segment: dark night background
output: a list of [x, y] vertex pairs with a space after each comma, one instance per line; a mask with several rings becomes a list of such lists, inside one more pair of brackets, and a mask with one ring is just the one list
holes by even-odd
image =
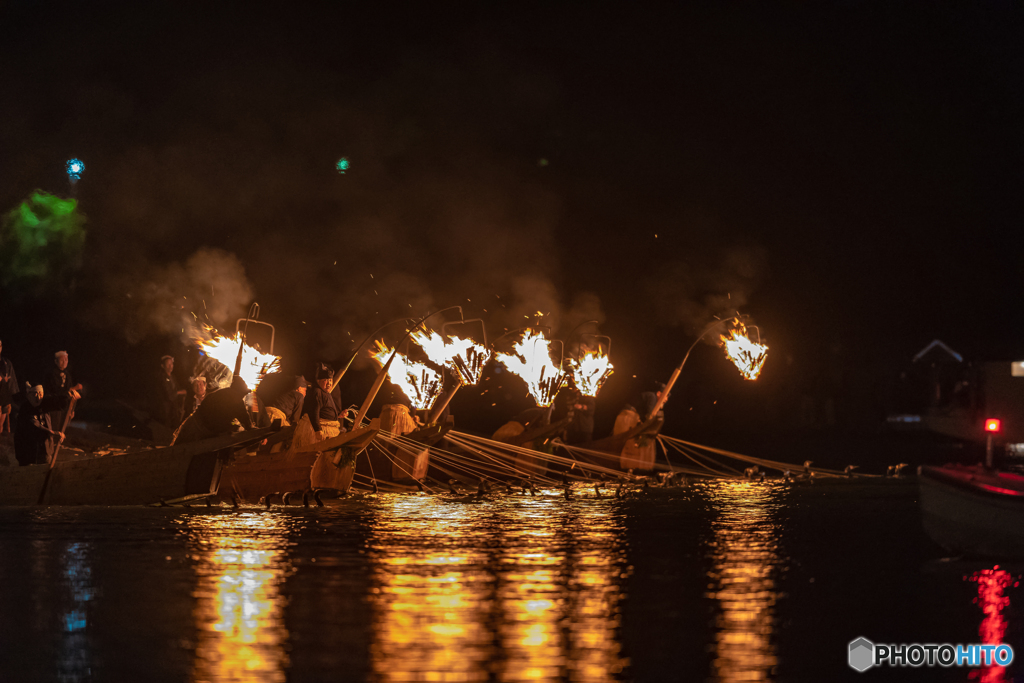
[[[893, 381], [914, 354], [936, 337], [975, 361], [1024, 359], [1020, 168], [1024, 153], [1024, 9], [1016, 2], [980, 2], [953, 8], [933, 3], [833, 2], [810, 4], [703, 3], [681, 7], [574, 5], [543, 10], [482, 5], [452, 13], [432, 4], [386, 9], [366, 4], [281, 5], [22, 1], [0, 8], [0, 209], [5, 215], [36, 189], [70, 196], [64, 161], [78, 156], [88, 167], [74, 191], [88, 221], [86, 242], [75, 280], [43, 292], [11, 287], [0, 298], [0, 337], [22, 380], [38, 381], [56, 349], [69, 350], [73, 368], [96, 401], [119, 394], [139, 399], [163, 352], [184, 358], [180, 321], [191, 309], [227, 330], [254, 299], [276, 328], [286, 370], [310, 374], [315, 359], [343, 362], [362, 336], [392, 318], [462, 303], [467, 317], [484, 316], [492, 339], [539, 310], [562, 337], [580, 321], [599, 317], [618, 369], [599, 400], [600, 436], [623, 401], [655, 379], [665, 380], [703, 324], [734, 307], [756, 320], [772, 350], [760, 381], [745, 383], [712, 345], [697, 348], [668, 407], [667, 435], [715, 437], [822, 426], [825, 402], [834, 404], [838, 429], [872, 430], [893, 407]], [[527, 404], [509, 382], [481, 397], [465, 390], [452, 405], [461, 429], [489, 431]], [[346, 404], [357, 401], [371, 379], [366, 369], [345, 380]], [[333, 167], [342, 155], [352, 162], [344, 176]]]

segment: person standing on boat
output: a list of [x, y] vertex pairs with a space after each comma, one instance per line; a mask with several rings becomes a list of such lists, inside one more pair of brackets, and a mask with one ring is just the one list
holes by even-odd
[[302, 416], [296, 429], [293, 446], [302, 446], [338, 436], [341, 432], [340, 413], [330, 392], [334, 374], [330, 367], [321, 363], [316, 374], [316, 384], [308, 388], [301, 411]]
[[44, 396], [44, 389], [42, 385], [33, 386], [26, 385], [25, 401], [19, 409], [18, 420], [14, 435], [15, 452], [19, 465], [44, 464], [53, 456], [58, 445], [63, 442], [65, 435], [51, 421], [51, 413], [61, 412], [67, 408], [71, 399], [76, 399], [80, 396], [74, 388], [64, 395]]
[[638, 414], [642, 423], [654, 417], [664, 417], [663, 409], [660, 410], [657, 416], [651, 414], [666, 387], [664, 383], [654, 381], [653, 390], [640, 393], [638, 399], [633, 402], [637, 405], [628, 405], [627, 408], [633, 408]]
[[236, 419], [244, 429], [253, 429], [249, 411], [243, 399], [250, 392], [245, 382], [240, 377], [234, 377], [229, 387], [209, 393], [191, 416], [185, 420], [175, 434], [171, 445], [198, 441], [232, 433]]
[[284, 393], [271, 402], [266, 409], [271, 420], [282, 419], [282, 426], [296, 425], [300, 421], [307, 392], [307, 382], [303, 376], [295, 376], [292, 390]]
[[660, 382], [654, 382], [653, 391], [644, 391], [630, 403], [626, 404], [616, 418], [613, 429], [613, 435], [619, 435], [630, 431], [654, 417], [664, 420], [664, 412], [661, 408], [656, 415], [651, 415], [667, 385]]
[[[67, 352], [62, 350], [55, 353], [54, 360], [54, 366], [44, 377], [42, 385], [45, 392], [49, 397], [64, 396], [69, 396], [72, 391], [81, 391], [81, 385], [75, 385], [69, 366], [69, 357]], [[59, 409], [51, 412], [50, 417], [54, 428], [60, 431], [65, 421], [65, 409]]]
[[[13, 364], [10, 360], [0, 356], [0, 433], [12, 432], [11, 415], [11, 407], [15, 397], [20, 391]], [[0, 351], [2, 351], [2, 340], [0, 340]]]
[[579, 444], [588, 442], [593, 440], [594, 424], [594, 414], [596, 407], [596, 398], [579, 394], [572, 405], [572, 417], [569, 425], [566, 430], [565, 442], [569, 444]]
[[192, 415], [199, 407], [207, 395], [207, 378], [201, 375], [192, 379], [191, 390], [186, 396], [184, 413], [186, 417]]
[[161, 359], [161, 371], [158, 381], [159, 388], [156, 393], [156, 402], [155, 409], [157, 420], [173, 431], [181, 424], [183, 415], [183, 402], [187, 391], [179, 387], [173, 373], [174, 365], [174, 358], [170, 355], [163, 355]]

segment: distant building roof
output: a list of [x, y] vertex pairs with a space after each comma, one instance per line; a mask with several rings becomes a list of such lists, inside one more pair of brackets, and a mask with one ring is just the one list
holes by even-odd
[[962, 362], [963, 360], [962, 356], [940, 340], [934, 340], [917, 354], [913, 357], [913, 362], [917, 362], [925, 358], [928, 354], [934, 350], [944, 352], [954, 359], [958, 362]]

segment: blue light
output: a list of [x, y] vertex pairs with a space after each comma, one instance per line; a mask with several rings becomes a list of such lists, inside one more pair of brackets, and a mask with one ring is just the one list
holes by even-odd
[[85, 166], [83, 162], [76, 158], [74, 158], [67, 161], [66, 166], [66, 170], [69, 177], [72, 181], [76, 181], [80, 179], [81, 175], [85, 171]]
[[345, 174], [350, 167], [350, 163], [347, 157], [342, 157], [336, 164], [336, 168], [340, 174]]

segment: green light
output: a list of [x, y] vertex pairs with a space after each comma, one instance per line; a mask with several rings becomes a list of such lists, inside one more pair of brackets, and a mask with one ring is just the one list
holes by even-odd
[[65, 199], [37, 190], [16, 208], [7, 213], [0, 222], [0, 286], [19, 285], [36, 291], [50, 289], [57, 291], [68, 284], [72, 272], [77, 268], [85, 238], [84, 224], [86, 220], [77, 209], [77, 202], [72, 199]]
[[340, 174], [345, 174], [350, 167], [350, 163], [347, 157], [342, 157], [336, 164], [336, 168]]

